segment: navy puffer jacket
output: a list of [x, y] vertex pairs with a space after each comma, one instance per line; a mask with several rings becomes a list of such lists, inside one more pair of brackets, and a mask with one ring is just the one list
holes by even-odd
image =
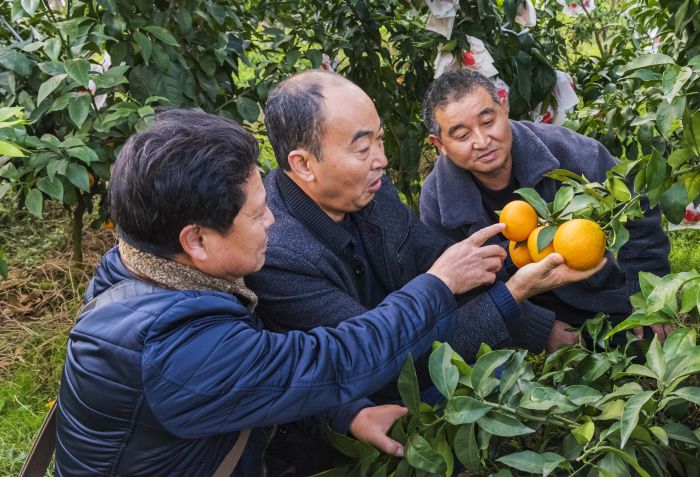
[[[428, 349], [433, 340], [444, 338], [454, 325], [456, 302], [448, 288], [433, 275], [423, 274], [389, 297], [374, 310], [332, 329], [318, 328], [307, 333], [293, 332], [278, 334], [260, 329], [259, 321], [233, 296], [222, 292], [162, 290], [118, 301], [84, 313], [69, 337], [59, 399], [57, 430], [57, 475], [167, 475], [210, 476], [233, 445], [240, 430], [253, 427], [254, 431], [234, 475], [251, 476], [260, 475], [259, 458], [266, 441], [264, 427], [316, 414], [374, 392], [396, 376], [409, 351], [418, 356]], [[133, 277], [123, 266], [116, 248], [106, 254], [85, 296], [88, 301], [120, 281]]]

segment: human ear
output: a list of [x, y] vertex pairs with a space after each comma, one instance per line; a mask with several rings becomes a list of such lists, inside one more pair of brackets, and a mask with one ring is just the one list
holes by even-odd
[[442, 154], [446, 154], [444, 146], [440, 138], [436, 135], [431, 133], [430, 135], [429, 133], [428, 139]]
[[288, 156], [288, 162], [291, 171], [296, 177], [305, 182], [310, 182], [314, 180], [315, 176], [313, 172], [313, 165], [310, 161], [317, 161], [314, 155], [308, 151], [303, 149], [297, 149], [290, 152]]
[[187, 254], [193, 262], [204, 261], [209, 257], [206, 249], [205, 242], [203, 235], [203, 230], [200, 226], [191, 224], [184, 227], [179, 234], [179, 240], [185, 254]]
[[502, 96], [499, 101], [500, 104], [503, 108], [506, 114], [506, 116], [509, 112], [509, 105], [508, 101], [507, 96]]

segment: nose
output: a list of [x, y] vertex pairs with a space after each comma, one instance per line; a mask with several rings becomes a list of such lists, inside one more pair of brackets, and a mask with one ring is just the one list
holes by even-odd
[[388, 164], [388, 160], [384, 152], [384, 147], [378, 149], [373, 159], [372, 166], [373, 164], [373, 169], [385, 169]]
[[265, 230], [267, 230], [274, 224], [275, 220], [275, 218], [269, 207], [266, 207], [265, 220]]
[[474, 149], [485, 149], [488, 145], [489, 141], [489, 137], [487, 133], [480, 128], [476, 128], [473, 132], [474, 139], [473, 144]]

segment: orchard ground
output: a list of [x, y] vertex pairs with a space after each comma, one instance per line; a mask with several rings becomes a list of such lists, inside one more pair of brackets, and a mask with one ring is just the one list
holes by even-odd
[[[0, 407], [0, 477], [16, 476], [34, 435], [41, 424], [49, 402], [53, 400], [59, 384], [67, 334], [72, 325], [87, 283], [102, 254], [115, 243], [115, 236], [112, 230], [85, 230], [84, 235], [85, 266], [81, 269], [71, 265], [70, 247], [65, 238], [66, 219], [61, 207], [51, 207], [44, 220], [40, 220], [23, 211], [11, 211], [5, 208], [0, 208], [0, 227], [3, 231], [0, 243], [10, 260], [10, 278], [0, 282]], [[673, 273], [700, 268], [700, 230], [669, 231], [672, 247], [670, 259]]]

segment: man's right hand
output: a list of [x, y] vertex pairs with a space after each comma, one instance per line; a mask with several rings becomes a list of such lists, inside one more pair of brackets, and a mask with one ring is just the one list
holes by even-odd
[[435, 262], [428, 272], [443, 281], [454, 294], [460, 294], [482, 285], [493, 283], [506, 255], [505, 249], [498, 245], [482, 246], [488, 239], [503, 231], [504, 225], [499, 223], [484, 228], [473, 234], [468, 238], [448, 248]]
[[607, 260], [605, 257], [595, 268], [584, 271], [575, 270], [564, 264], [564, 258], [559, 254], [553, 253], [548, 255], [539, 262], [527, 264], [521, 268], [506, 282], [506, 286], [516, 302], [520, 303], [535, 295], [545, 292], [557, 287], [589, 278], [603, 268]]

